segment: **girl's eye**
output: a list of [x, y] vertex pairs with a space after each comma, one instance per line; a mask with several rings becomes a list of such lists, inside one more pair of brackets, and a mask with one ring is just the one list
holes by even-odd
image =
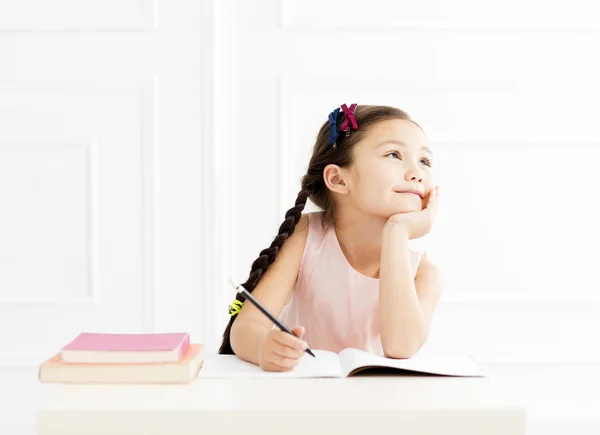
[[[423, 158], [419, 161], [423, 164], [427, 166], [431, 167], [431, 161], [427, 158]], [[387, 154], [386, 153], [386, 157], [390, 156], [394, 156], [399, 159], [401, 160], [402, 159], [400, 154], [397, 152], [391, 152]]]

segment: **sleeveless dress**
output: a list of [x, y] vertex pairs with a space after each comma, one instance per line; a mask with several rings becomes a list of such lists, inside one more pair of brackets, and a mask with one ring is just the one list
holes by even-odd
[[[308, 213], [309, 225], [306, 243], [293, 294], [279, 316], [284, 323], [291, 328], [300, 324], [306, 329], [303, 337], [312, 349], [330, 350], [337, 353], [346, 348], [351, 347], [382, 355], [383, 351], [380, 337], [378, 307], [379, 291], [379, 279], [366, 276], [354, 269], [347, 260], [341, 248], [333, 224], [323, 230], [322, 223], [323, 211]], [[422, 253], [410, 248], [409, 253], [413, 277], [415, 276]]]

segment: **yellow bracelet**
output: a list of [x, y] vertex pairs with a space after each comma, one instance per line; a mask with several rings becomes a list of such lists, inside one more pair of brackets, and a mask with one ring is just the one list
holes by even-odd
[[244, 303], [236, 299], [233, 303], [229, 305], [229, 310], [230, 316], [238, 315]]

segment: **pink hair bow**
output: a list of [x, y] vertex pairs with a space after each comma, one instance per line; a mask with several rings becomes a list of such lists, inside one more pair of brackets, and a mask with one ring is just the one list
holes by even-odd
[[341, 131], [346, 131], [348, 136], [349, 132], [349, 123], [353, 129], [357, 130], [358, 128], [357, 122], [355, 118], [354, 112], [356, 108], [357, 104], [355, 103], [348, 108], [346, 104], [342, 104], [341, 108], [342, 108], [344, 115], [344, 119], [342, 124], [340, 128]]

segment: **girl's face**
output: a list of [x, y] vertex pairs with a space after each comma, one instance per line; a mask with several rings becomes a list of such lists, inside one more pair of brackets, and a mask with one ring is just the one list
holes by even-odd
[[354, 149], [354, 163], [345, 171], [344, 178], [348, 186], [348, 200], [361, 211], [366, 214], [380, 216], [386, 218], [397, 213], [418, 211], [422, 210], [429, 191], [433, 188], [432, 171], [432, 154], [427, 145], [426, 138], [421, 129], [411, 121], [403, 120], [388, 120], [377, 123]]

